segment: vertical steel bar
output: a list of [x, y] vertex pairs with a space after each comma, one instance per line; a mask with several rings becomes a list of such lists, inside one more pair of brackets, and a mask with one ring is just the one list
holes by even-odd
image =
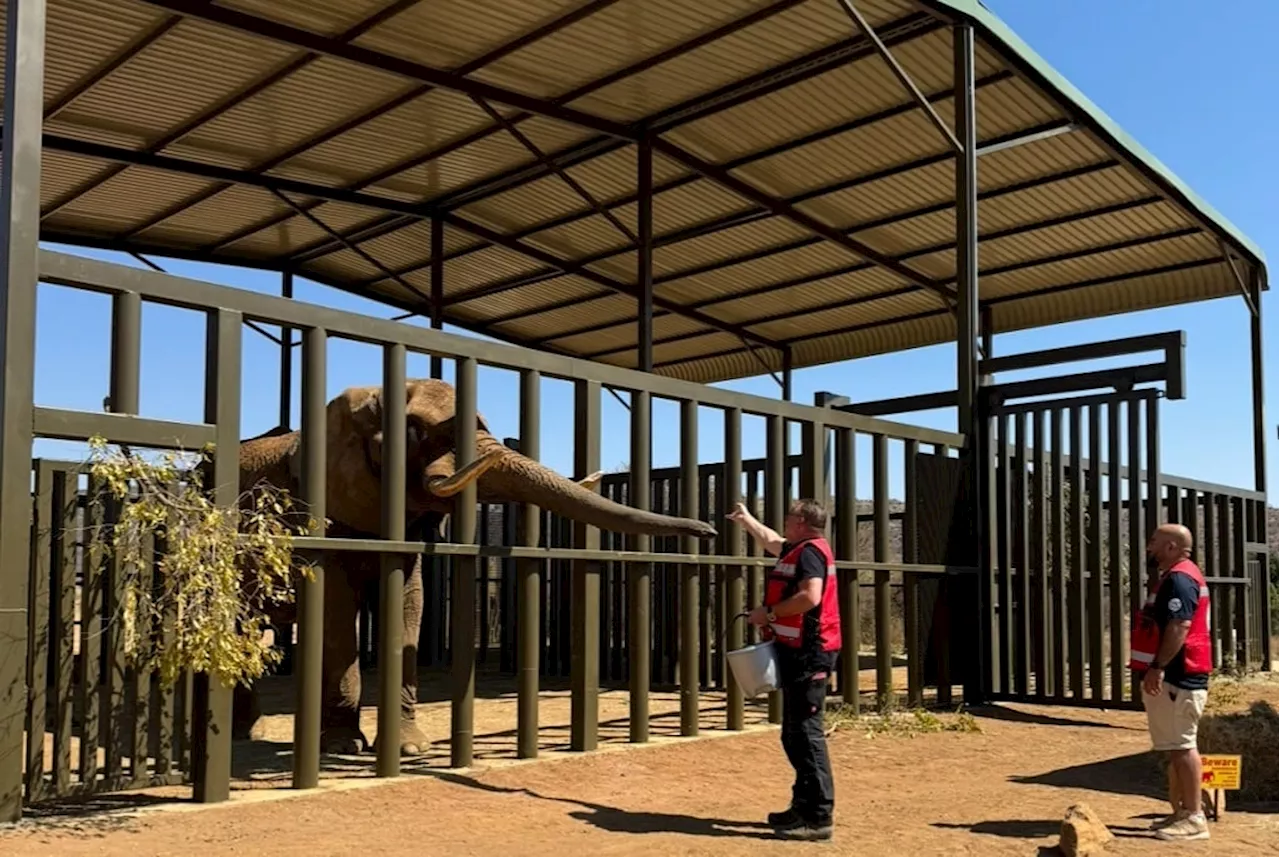
[[[892, 700], [891, 572], [878, 568], [874, 571], [874, 607], [875, 617], [877, 705], [881, 711], [887, 710]], [[890, 527], [888, 472], [888, 437], [883, 434], [874, 434], [873, 440], [874, 561], [885, 562], [889, 561]]]
[[1010, 414], [1002, 412], [997, 415], [996, 448], [996, 493], [998, 564], [997, 580], [999, 619], [998, 631], [999, 649], [999, 669], [994, 677], [1002, 693], [1012, 693], [1014, 630], [1012, 603], [1013, 545], [1011, 497], [1012, 486], [1008, 428]]
[[136, 293], [127, 291], [114, 294], [112, 302], [112, 319], [110, 389], [111, 413], [135, 415], [139, 412], [141, 317], [141, 297]]
[[[3, 230], [3, 284], [0, 288], [0, 345], [4, 369], [0, 374], [0, 541], [4, 546], [0, 566], [0, 635], [10, 652], [26, 652], [27, 602], [34, 367], [35, 304], [39, 265], [39, 245], [46, 9], [45, 0], [8, 0], [6, 7], [3, 120], [0, 167], [0, 226]], [[25, 658], [16, 655], [0, 659], [0, 822], [17, 821], [22, 815], [23, 716], [26, 700]]]
[[1015, 692], [1024, 696], [1030, 693], [1030, 675], [1032, 658], [1031, 623], [1031, 595], [1030, 530], [1027, 458], [1027, 414], [1020, 411], [1014, 414], [1015, 424], [1015, 452], [1013, 464], [1013, 483], [1016, 488], [1014, 500], [1018, 523], [1014, 547], [1015, 561], [1011, 572], [1016, 568], [1017, 580], [1017, 608], [1011, 611], [1016, 621], [1016, 657]]
[[[736, 407], [724, 410], [724, 481], [717, 492], [723, 495], [723, 508], [730, 511], [742, 499], [742, 454], [741, 433], [742, 411]], [[734, 619], [745, 609], [745, 567], [730, 565], [721, 567], [727, 578], [725, 589], [727, 604], [724, 614], [728, 625], [726, 647], [729, 652], [744, 646], [744, 619]], [[727, 691], [727, 729], [735, 731], [744, 729], [744, 700], [742, 692], [731, 670], [726, 669]], [[729, 557], [740, 557], [743, 553], [743, 533], [740, 524], [727, 520], [722, 524]]]
[[[699, 583], [700, 573], [698, 565], [687, 565], [681, 568], [680, 619], [680, 708], [682, 737], [698, 735], [699, 679]], [[681, 491], [680, 514], [688, 519], [698, 517], [698, 402], [685, 400], [680, 403], [681, 425], [680, 429], [681, 449]], [[695, 554], [700, 549], [696, 537], [686, 535], [682, 540], [681, 550], [687, 554]]]
[[[55, 570], [55, 563], [60, 561], [58, 524], [62, 515], [55, 512], [56, 493], [54, 488], [55, 472], [47, 461], [39, 460], [36, 464], [33, 519], [32, 529], [35, 539], [31, 577], [29, 581], [28, 624], [28, 644], [25, 654], [26, 682], [28, 695], [25, 713], [26, 745], [25, 795], [27, 802], [42, 800], [46, 790], [44, 775], [45, 735], [49, 711], [48, 690], [51, 683], [48, 669], [52, 660], [49, 653], [59, 644], [53, 633], [58, 625], [51, 615], [50, 607], [52, 582], [61, 576]], [[60, 603], [60, 593], [52, 597], [55, 603]], [[138, 757], [133, 755], [135, 767]]]
[[1121, 468], [1122, 446], [1120, 426], [1121, 399], [1115, 398], [1107, 404], [1108, 430], [1108, 441], [1107, 445], [1109, 498], [1107, 551], [1108, 561], [1108, 589], [1110, 661], [1109, 670], [1112, 702], [1120, 702], [1124, 697], [1126, 672], [1125, 665], [1123, 615], [1125, 600], [1123, 596], [1124, 581], [1121, 538], [1121, 511], [1123, 507], [1121, 491]]
[[[400, 774], [400, 737], [403, 640], [404, 587], [406, 554], [395, 552], [381, 556], [378, 623], [378, 679], [377, 776], [394, 777]], [[383, 346], [383, 373], [381, 512], [382, 538], [402, 542], [405, 538], [406, 444], [407, 419], [406, 410], [406, 348], [398, 343]]]
[[[574, 560], [571, 566], [572, 605], [570, 610], [573, 629], [571, 656], [571, 750], [590, 751], [596, 748], [598, 740], [599, 634], [600, 563], [595, 560]], [[575, 381], [575, 479], [581, 479], [599, 469], [601, 420], [600, 407], [601, 388], [598, 381]], [[573, 522], [573, 546], [587, 550], [595, 550], [599, 548], [600, 533], [598, 528]], [[695, 659], [694, 666], [695, 690], [697, 674]]]
[[1105, 575], [1103, 568], [1102, 519], [1102, 473], [1105, 465], [1102, 453], [1101, 405], [1092, 403], [1088, 408], [1089, 457], [1088, 488], [1088, 538], [1089, 546], [1087, 558], [1087, 633], [1086, 651], [1089, 665], [1089, 680], [1091, 699], [1102, 700], [1106, 681], [1105, 673], [1104, 608], [1103, 604]]
[[[432, 218], [430, 230], [430, 264], [431, 328], [435, 330], [443, 330], [444, 280], [444, 221], [439, 218]], [[443, 378], [442, 358], [433, 355], [430, 359], [430, 374], [433, 379]]]
[[[1251, 304], [1256, 309], [1250, 319], [1252, 404], [1255, 474], [1255, 490], [1265, 493], [1267, 489], [1267, 472], [1265, 424], [1265, 381], [1262, 303], [1263, 272], [1259, 270], [1254, 274], [1250, 284]], [[1251, 594], [1257, 618], [1255, 622], [1262, 670], [1271, 673], [1273, 660], [1278, 655], [1272, 650], [1275, 618], [1271, 609], [1269, 560], [1266, 554], [1259, 559], [1260, 577]], [[1266, 502], [1255, 503], [1258, 510], [1255, 524], [1259, 542], [1266, 542]]]
[[[1219, 575], [1229, 577], [1233, 575], [1234, 553], [1232, 547], [1231, 499], [1229, 495], [1223, 494], [1217, 496], [1218, 558], [1216, 569]], [[1230, 645], [1230, 620], [1224, 621], [1222, 593], [1227, 589], [1223, 587], [1215, 594], [1219, 596], [1215, 601], [1211, 595], [1211, 632], [1215, 640], [1215, 646], [1224, 660], [1229, 657]]]
[[[1141, 417], [1141, 399], [1130, 397], [1126, 406], [1127, 438], [1128, 447], [1127, 454], [1128, 491], [1129, 569], [1128, 583], [1129, 593], [1127, 608], [1130, 624], [1139, 611], [1145, 598], [1145, 561], [1146, 557], [1143, 515], [1143, 496]], [[1130, 677], [1129, 692], [1131, 700], [1141, 700], [1140, 679], [1135, 671]]]
[[[1249, 645], [1246, 588], [1235, 584], [1223, 588], [1228, 595], [1227, 608], [1224, 612], [1225, 624], [1231, 628], [1232, 647], [1224, 652], [1224, 657], [1240, 668], [1249, 665], [1251, 654]], [[1231, 501], [1233, 522], [1233, 577], [1248, 577], [1248, 570], [1246, 540], [1245, 501], [1243, 497], [1233, 497]]]
[[[937, 703], [939, 707], [950, 707], [952, 703], [953, 678], [952, 663], [953, 619], [956, 588], [949, 577], [945, 575], [938, 582], [937, 597], [942, 609], [935, 609], [934, 639], [938, 641], [935, 648], [937, 655]], [[968, 699], [982, 700], [982, 663], [976, 658], [968, 663], [964, 692]], [[935, 445], [935, 457], [944, 460], [950, 460], [949, 448], [943, 445]]]
[[[296, 701], [292, 784], [295, 789], [309, 789], [318, 786], [320, 749], [324, 625], [325, 555], [311, 558], [313, 579], [301, 582], [298, 598], [298, 644], [294, 665]], [[324, 328], [313, 327], [305, 330], [302, 341], [301, 406], [301, 495], [311, 521], [310, 535], [324, 536], [326, 511], [326, 415], [327, 333]]]
[[958, 431], [976, 437], [978, 385], [976, 351], [979, 320], [977, 152], [974, 31], [967, 22], [953, 26], [955, 133], [961, 148], [957, 154], [955, 171], [957, 299], [956, 312], [958, 417]]
[[[98, 753], [101, 735], [100, 706], [101, 702], [103, 602], [103, 546], [100, 540], [92, 539], [87, 550], [82, 549], [83, 564], [81, 577], [80, 632], [79, 636], [81, 675], [77, 690], [81, 729], [79, 752], [79, 775], [81, 783], [96, 784], [99, 772]], [[101, 532], [105, 516], [104, 503], [92, 503], [82, 513], [88, 532]], [[99, 477], [89, 476], [89, 496], [100, 496], [102, 482]], [[201, 767], [193, 752], [193, 779], [198, 777]], [[76, 577], [72, 568], [69, 578], [74, 581]]]
[[1051, 628], [1052, 678], [1055, 697], [1062, 698], [1067, 697], [1066, 663], [1068, 656], [1068, 645], [1066, 619], [1067, 559], [1067, 521], [1065, 515], [1064, 494], [1067, 478], [1063, 450], [1063, 408], [1055, 407], [1050, 411], [1051, 473], [1050, 481], [1052, 529], [1053, 533], [1052, 554], [1053, 572], [1050, 602], [1052, 610]]
[[[839, 560], [858, 560], [856, 478], [856, 431], [848, 428], [837, 428], [836, 433], [835, 457], [836, 525], [836, 547]], [[856, 569], [842, 569], [837, 573], [841, 594], [842, 644], [839, 674], [842, 701], [857, 715], [859, 708], [859, 654], [860, 630], [858, 598], [859, 574]]]
[[[1221, 547], [1217, 532], [1219, 495], [1206, 493], [1204, 499], [1204, 561], [1201, 567], [1206, 577], [1218, 576], [1220, 567], [1219, 563]], [[1217, 633], [1211, 633], [1212, 641], [1212, 661], [1215, 667], [1220, 667], [1222, 662], [1221, 638]], [[1216, 599], [1211, 602], [1210, 626], [1212, 631], [1217, 629], [1219, 617], [1215, 613], [1217, 606]]]
[[[1146, 505], [1144, 520], [1147, 536], [1162, 523], [1161, 507], [1163, 493], [1161, 483], [1159, 444], [1159, 399], [1153, 393], [1145, 396], [1146, 438]], [[1154, 578], [1146, 583], [1149, 587], [1154, 582]]]
[[[518, 701], [517, 752], [518, 758], [535, 758], [538, 754], [540, 631], [541, 614], [540, 561], [533, 559], [518, 560], [517, 627]], [[540, 458], [541, 398], [541, 375], [538, 371], [526, 369], [521, 372], [520, 387], [519, 447], [522, 455], [537, 462]], [[517, 538], [520, 545], [533, 548], [538, 545], [541, 511], [536, 505], [524, 503], [519, 505]]]
[[1032, 488], [1031, 513], [1033, 524], [1031, 537], [1032, 555], [1030, 570], [1034, 574], [1035, 588], [1032, 605], [1032, 624], [1035, 641], [1034, 671], [1035, 675], [1035, 696], [1043, 698], [1052, 693], [1049, 667], [1050, 637], [1049, 571], [1047, 559], [1049, 535], [1048, 505], [1046, 495], [1046, 481], [1045, 413], [1038, 408], [1029, 411], [1027, 416], [1032, 422]]
[[[227, 310], [208, 313], [205, 422], [215, 424], [215, 453], [212, 490], [215, 502], [221, 507], [233, 507], [238, 496], [241, 362], [241, 314]], [[194, 688], [193, 749], [193, 796], [197, 803], [225, 802], [229, 796], [231, 765], [231, 740], [232, 689], [206, 673], [196, 674]]]
[[639, 303], [637, 315], [638, 353], [638, 369], [643, 372], [653, 372], [653, 266], [652, 261], [653, 239], [653, 173], [652, 142], [648, 136], [642, 136], [636, 145], [637, 163], [637, 280], [639, 291]]
[[[450, 612], [453, 684], [451, 706], [451, 766], [469, 767], [474, 757], [475, 650], [477, 557], [457, 557], [453, 572]], [[477, 459], [477, 365], [473, 357], [456, 357], [455, 362], [455, 383], [456, 395], [454, 432], [455, 466], [460, 470]], [[453, 542], [474, 545], [476, 536], [476, 484], [472, 482], [456, 495], [452, 517]]]
[[[649, 694], [652, 664], [651, 603], [652, 563], [634, 562], [628, 565], [628, 589], [629, 739], [636, 744], [649, 741]], [[651, 398], [647, 391], [636, 390], [631, 395], [631, 463], [629, 485], [629, 498], [632, 506], [647, 511], [651, 509]], [[646, 535], [630, 536], [633, 551], [646, 552], [651, 549], [651, 538]]]
[[1070, 534], [1070, 555], [1071, 577], [1067, 595], [1068, 604], [1067, 617], [1069, 642], [1068, 659], [1070, 669], [1072, 697], [1077, 701], [1084, 699], [1086, 650], [1084, 627], [1085, 620], [1086, 562], [1084, 506], [1085, 476], [1082, 460], [1082, 433], [1081, 406], [1075, 405], [1070, 408], [1069, 443], [1071, 472], [1069, 501], [1071, 526]]
[[[282, 325], [281, 329], [278, 426], [286, 428], [291, 424], [292, 398], [294, 328]], [[291, 300], [294, 296], [292, 272], [286, 271], [281, 274], [281, 296]]]
[[[770, 415], [766, 417], [765, 513], [764, 522], [775, 529], [783, 526], [786, 505], [785, 500], [785, 454], [786, 450], [785, 423], [781, 417]], [[782, 715], [782, 701], [780, 691], [772, 691], [768, 698], [768, 718], [770, 723], [781, 723]]]
[[[914, 707], [923, 705], [923, 651], [920, 638], [920, 618], [918, 577], [915, 573], [907, 572], [902, 575], [904, 623], [904, 643], [907, 662], [908, 694], [908, 705]], [[919, 559], [918, 505], [921, 499], [917, 483], [918, 441], [908, 439], [904, 444], [904, 508], [902, 518], [903, 563], [918, 563]]]
[[59, 472], [54, 485], [53, 509], [57, 511], [53, 518], [59, 530], [55, 534], [51, 587], [55, 597], [55, 619], [52, 630], [57, 654], [54, 660], [52, 673], [55, 701], [53, 716], [53, 738], [54, 790], [59, 795], [67, 794], [71, 785], [71, 761], [74, 664], [75, 599], [77, 570], [75, 533], [79, 512], [76, 500], [78, 478], [75, 473]]

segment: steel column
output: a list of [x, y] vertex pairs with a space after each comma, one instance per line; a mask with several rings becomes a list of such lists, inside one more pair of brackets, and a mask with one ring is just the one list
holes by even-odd
[[[474, 725], [476, 608], [478, 560], [475, 556], [455, 558], [450, 610], [452, 652], [451, 767], [469, 767], [473, 760], [473, 729]], [[474, 357], [455, 357], [455, 465], [459, 471], [476, 459], [477, 364]], [[476, 484], [472, 482], [455, 496], [452, 532], [454, 543], [475, 544], [477, 527]]]
[[[876, 568], [874, 575], [874, 603], [875, 623], [877, 704], [880, 711], [887, 711], [893, 697], [891, 635], [891, 572]], [[888, 438], [883, 434], [874, 434], [873, 439], [873, 473], [874, 561], [885, 562], [889, 560], [890, 524], [888, 475]]]
[[973, 433], [976, 419], [977, 369], [975, 351], [979, 317], [976, 114], [974, 36], [972, 26], [966, 23], [953, 27], [954, 75], [953, 79], [956, 133], [961, 146], [955, 160], [957, 301], [957, 388], [959, 392], [958, 430], [967, 434]]
[[[431, 328], [435, 330], [443, 330], [444, 284], [444, 222], [439, 218], [433, 218], [431, 222], [430, 235], [430, 266]], [[440, 357], [433, 355], [430, 359], [430, 374], [433, 379], [442, 379], [442, 362]]]
[[653, 372], [653, 266], [652, 262], [653, 240], [653, 173], [652, 144], [649, 136], [644, 136], [637, 145], [637, 224], [638, 228], [637, 279], [639, 290], [639, 302], [637, 318], [637, 367], [640, 371]]
[[[533, 559], [517, 560], [518, 578], [517, 607], [517, 652], [518, 692], [517, 757], [534, 758], [538, 753], [539, 687], [541, 600], [540, 561]], [[540, 458], [541, 410], [540, 406], [541, 374], [534, 369], [521, 372], [520, 389], [520, 453], [535, 462]], [[536, 505], [524, 503], [519, 506], [518, 543], [526, 547], [537, 547], [542, 512]]]
[[[848, 428], [836, 428], [835, 471], [836, 544], [839, 560], [858, 560], [856, 480], [856, 432]], [[841, 651], [839, 671], [839, 684], [843, 702], [851, 707], [854, 714], [859, 714], [859, 649], [860, 645], [859, 598], [859, 570], [842, 569], [837, 572], [841, 595], [840, 604], [843, 647]]]
[[[698, 712], [700, 684], [699, 656], [701, 635], [699, 627], [700, 565], [685, 565], [680, 570], [681, 589], [679, 598], [680, 620], [679, 648], [681, 736], [695, 736], [699, 733]], [[693, 519], [699, 518], [698, 429], [698, 402], [686, 400], [680, 403], [681, 422], [680, 515]], [[688, 554], [697, 554], [700, 548], [695, 536], [684, 536], [681, 540], [681, 550]]]
[[[278, 425], [283, 428], [288, 428], [291, 423], [292, 403], [293, 327], [281, 326], [279, 398], [279, 410]], [[293, 273], [286, 271], [281, 274], [281, 296], [288, 299], [293, 299]]]
[[[296, 702], [294, 729], [293, 786], [300, 789], [318, 786], [322, 705], [323, 607], [325, 580], [325, 557], [322, 553], [313, 567], [314, 580], [300, 583], [298, 598], [298, 643], [294, 663]], [[326, 499], [326, 373], [327, 334], [324, 328], [309, 328], [303, 333], [301, 392], [301, 497], [313, 522], [309, 535], [325, 535]]]
[[[764, 482], [765, 499], [764, 524], [774, 528], [782, 527], [786, 509], [786, 422], [781, 416], [767, 415], [766, 420], [766, 456]], [[782, 700], [780, 691], [773, 691], [768, 696], [768, 718], [770, 723], [782, 723]]]
[[32, 413], [34, 389], [35, 298], [39, 273], [39, 222], [46, 13], [45, 0], [8, 0], [6, 7], [3, 127], [0, 175], [0, 226], [3, 230], [3, 285], [0, 290], [0, 347], [5, 369], [0, 374], [0, 541], [4, 546], [0, 567], [0, 633], [10, 654], [0, 660], [0, 823], [21, 818], [23, 798], [22, 771], [27, 678], [26, 661], [31, 492]]
[[[718, 487], [724, 510], [732, 510], [735, 504], [744, 500], [741, 496], [743, 479], [741, 433], [742, 410], [737, 407], [724, 410], [724, 484]], [[745, 607], [745, 566], [721, 566], [721, 573], [726, 575], [727, 608], [723, 612], [726, 622], [730, 623], [726, 641], [726, 651], [733, 651], [745, 645], [744, 628], [745, 620], [735, 620]], [[744, 697], [732, 671], [726, 668], [727, 688], [727, 729], [735, 731], [744, 729]], [[723, 523], [728, 556], [740, 557], [743, 552], [743, 535], [741, 525], [732, 521]]]
[[[580, 559], [572, 561], [571, 648], [571, 714], [570, 747], [576, 751], [593, 751], [598, 743], [598, 721], [600, 596], [601, 574], [599, 560]], [[582, 479], [599, 470], [601, 421], [600, 404], [601, 386], [599, 382], [582, 380], [575, 383], [575, 479]], [[578, 549], [599, 550], [600, 529], [578, 522], [573, 523], [573, 545]]]
[[[400, 774], [401, 691], [403, 675], [404, 626], [403, 622], [405, 566], [411, 559], [407, 554], [397, 552], [382, 554], [379, 594], [377, 753], [377, 776], [394, 777]], [[405, 500], [407, 461], [406, 438], [406, 350], [404, 344], [387, 344], [383, 350], [383, 384], [381, 495], [381, 525], [383, 539], [402, 542], [405, 537]]]
[[[241, 314], [230, 310], [208, 312], [206, 343], [205, 422], [216, 426], [212, 492], [216, 505], [226, 508], [234, 507], [238, 493], [241, 364], [242, 360]], [[206, 673], [195, 674], [192, 715], [192, 776], [194, 801], [202, 803], [222, 802], [229, 798], [231, 758], [231, 726], [233, 689]]]
[[[628, 565], [628, 632], [627, 653], [629, 668], [629, 740], [635, 744], [649, 741], [649, 692], [651, 672], [651, 587], [652, 567], [651, 563], [633, 562]], [[631, 464], [629, 477], [628, 496], [632, 506], [646, 511], [651, 509], [651, 398], [649, 392], [637, 390], [631, 394]], [[646, 535], [630, 536], [633, 551], [649, 552], [652, 538]]]

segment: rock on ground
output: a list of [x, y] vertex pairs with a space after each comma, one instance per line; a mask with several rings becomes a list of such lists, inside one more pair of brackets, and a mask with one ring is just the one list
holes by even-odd
[[1064, 857], [1094, 857], [1106, 851], [1115, 837], [1097, 814], [1084, 803], [1071, 805], [1067, 810], [1061, 826], [1059, 848]]

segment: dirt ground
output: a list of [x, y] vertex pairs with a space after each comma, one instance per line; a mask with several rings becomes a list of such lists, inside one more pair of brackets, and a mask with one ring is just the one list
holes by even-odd
[[[836, 840], [822, 845], [771, 841], [763, 817], [786, 804], [790, 775], [774, 730], [766, 726], [718, 739], [673, 741], [582, 756], [554, 752], [544, 761], [515, 765], [483, 765], [466, 772], [446, 771], [437, 763], [412, 769], [402, 781], [273, 799], [282, 790], [241, 786], [229, 804], [205, 809], [161, 794], [121, 796], [76, 810], [50, 809], [0, 833], [0, 853], [10, 857], [45, 855], [128, 857], [267, 853], [277, 857], [365, 854], [556, 855], [568, 853], [694, 855], [837, 853], [887, 855], [1032, 855], [1051, 852], [1064, 809], [1082, 800], [1099, 812], [1117, 837], [1113, 854], [1276, 854], [1280, 825], [1275, 806], [1234, 808], [1212, 827], [1212, 840], [1175, 846], [1155, 840], [1144, 829], [1164, 809], [1163, 788], [1140, 713], [1002, 704], [973, 711], [978, 731], [872, 733], [855, 725], [840, 729], [830, 739], [838, 798]], [[1277, 702], [1273, 678], [1250, 688], [1250, 696]], [[723, 734], [722, 714], [703, 718], [709, 735]]]

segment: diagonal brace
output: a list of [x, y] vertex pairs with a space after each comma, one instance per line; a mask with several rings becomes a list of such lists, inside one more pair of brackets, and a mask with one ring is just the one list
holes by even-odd
[[1225, 242], [1219, 239], [1219, 245], [1221, 252], [1240, 288], [1245, 302], [1252, 315], [1257, 315], [1259, 311], [1253, 300], [1250, 290]]
[[941, 118], [873, 29], [857, 9], [852, 0], [837, 0], [857, 26], [863, 32], [893, 73], [908, 91], [957, 154], [964, 150], [955, 134]]

